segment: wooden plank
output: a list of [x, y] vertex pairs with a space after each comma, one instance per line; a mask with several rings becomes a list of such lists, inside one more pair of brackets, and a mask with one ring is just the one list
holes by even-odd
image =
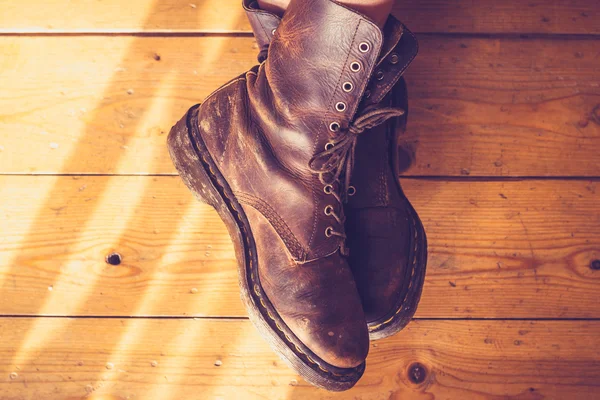
[[600, 176], [600, 160], [587, 152], [592, 149], [597, 154], [600, 149], [600, 77], [598, 71], [600, 47], [597, 41], [547, 40], [474, 40], [428, 38], [422, 41], [422, 51], [407, 74], [412, 102], [404, 151], [412, 161], [406, 175], [520, 176]]
[[[58, 177], [2, 176], [0, 180], [0, 209], [3, 221], [0, 225], [0, 309], [1, 315], [72, 315], [145, 316], [151, 315], [246, 316], [238, 294], [236, 264], [232, 245], [223, 223], [211, 208], [196, 201], [177, 177]], [[424, 293], [416, 316], [423, 318], [600, 318], [597, 298], [600, 282], [600, 271], [589, 268], [594, 260], [600, 260], [599, 181], [456, 182], [405, 179], [405, 190], [423, 219], [429, 241], [429, 264]], [[116, 251], [124, 258], [119, 266], [105, 264], [105, 255]]]
[[[0, 396], [4, 399], [38, 399], [45, 398], [78, 399], [235, 399], [409, 399], [432, 398], [471, 399], [498, 398], [595, 398], [600, 377], [600, 322], [572, 321], [414, 321], [396, 336], [372, 344], [365, 375], [351, 391], [335, 394], [314, 388], [292, 372], [270, 349], [247, 320], [173, 320], [53, 319], [41, 318], [14, 319], [0, 319], [0, 367], [5, 378], [0, 381]], [[421, 383], [413, 383], [408, 373], [416, 362], [425, 369]]]
[[[80, 0], [75, 2], [67, 0], [31, 0], [24, 2], [0, 2], [0, 32], [251, 32], [240, 5], [241, 0], [223, 0], [215, 3], [207, 0], [131, 0], [125, 6], [119, 0]], [[404, 0], [396, 4], [393, 13], [416, 32], [463, 33], [507, 33], [600, 34], [599, 12], [596, 0], [571, 0], [567, 2], [558, 0], [524, 3], [518, 0], [495, 1], [489, 0], [476, 1]]]
[[116, 32], [120, 33], [143, 32], [250, 32], [251, 28], [241, 6], [243, 0], [223, 0], [216, 2], [205, 0], [129, 0], [126, 5], [117, 0], [80, 0], [76, 1], [64, 0], [49, 0], [45, 2], [37, 0], [29, 0], [22, 2], [1, 2], [0, 7], [0, 32], [32, 33], [49, 32]]
[[[125, 37], [2, 37], [0, 43], [4, 56], [0, 68], [0, 173], [89, 173], [116, 174], [175, 173], [165, 145], [166, 133], [191, 105], [202, 100], [216, 88], [252, 65], [257, 50], [252, 38], [211, 37], [195, 38]], [[533, 40], [444, 38], [424, 36], [421, 41], [421, 53], [407, 75], [412, 102], [409, 129], [403, 149], [407, 166], [405, 175], [536, 176], [598, 176], [600, 172], [600, 79], [598, 72], [599, 45], [595, 40]]]

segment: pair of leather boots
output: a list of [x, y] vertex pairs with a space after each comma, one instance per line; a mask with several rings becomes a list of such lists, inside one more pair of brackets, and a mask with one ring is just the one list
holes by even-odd
[[167, 143], [174, 163], [186, 185], [203, 201], [214, 207], [228, 228], [238, 259], [241, 296], [252, 322], [277, 353], [311, 384], [335, 391], [350, 389], [363, 374], [370, 340], [380, 339], [398, 332], [409, 322], [417, 307], [424, 279], [426, 260], [426, 236], [418, 216], [402, 192], [398, 178], [398, 137], [406, 128], [407, 96], [403, 73], [417, 53], [417, 43], [411, 32], [391, 15], [383, 30], [363, 15], [331, 0], [293, 0], [282, 18], [259, 9], [252, 0], [243, 1], [260, 49], [259, 64], [215, 91], [200, 105], [194, 106], [171, 130]]

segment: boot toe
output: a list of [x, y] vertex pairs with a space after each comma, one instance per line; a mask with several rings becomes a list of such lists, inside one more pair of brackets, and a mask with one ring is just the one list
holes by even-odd
[[352, 274], [344, 259], [337, 254], [319, 260], [296, 266], [298, 275], [292, 283], [281, 288], [274, 303], [284, 322], [305, 346], [326, 363], [339, 368], [355, 368], [365, 361], [369, 348], [369, 338], [368, 329], [361, 303]]
[[359, 326], [351, 326], [331, 327], [330, 330], [320, 332], [312, 336], [311, 350], [324, 361], [331, 365], [340, 368], [355, 368], [362, 364], [366, 359], [369, 347], [368, 331], [365, 322]]
[[359, 248], [360, 251], [351, 252], [350, 262], [362, 300], [365, 313], [368, 322], [376, 321], [385, 317], [397, 307], [398, 303], [405, 295], [409, 281], [409, 275], [411, 267], [408, 256], [413, 230], [409, 222], [409, 216], [407, 210], [390, 207], [375, 207], [355, 211], [349, 215], [347, 228], [349, 232], [351, 248]]

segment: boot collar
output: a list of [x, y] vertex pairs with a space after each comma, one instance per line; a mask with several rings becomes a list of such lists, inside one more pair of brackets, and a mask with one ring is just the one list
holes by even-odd
[[[379, 57], [373, 74], [364, 93], [363, 107], [379, 103], [397, 82], [417, 55], [418, 51], [418, 43], [413, 33], [403, 24], [393, 16], [389, 15], [383, 30], [384, 39]], [[281, 21], [280, 17], [272, 13], [260, 9], [256, 0], [243, 0], [243, 6], [252, 28], [260, 50], [258, 60], [261, 64], [267, 57], [269, 46]]]

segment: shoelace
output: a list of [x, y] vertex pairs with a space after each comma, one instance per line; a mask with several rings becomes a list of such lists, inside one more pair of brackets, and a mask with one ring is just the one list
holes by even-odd
[[[339, 129], [327, 148], [313, 157], [309, 162], [309, 167], [313, 173], [318, 174], [320, 182], [325, 186], [325, 192], [333, 195], [340, 204], [347, 202], [348, 191], [355, 160], [355, 150], [358, 137], [364, 131], [379, 125], [391, 118], [405, 115], [405, 110], [399, 108], [385, 107], [365, 111], [357, 116], [347, 129]], [[340, 218], [332, 209], [328, 215], [332, 215], [341, 226], [346, 218]], [[328, 227], [329, 236], [334, 235], [344, 238], [347, 236]], [[335, 189], [335, 183], [339, 183], [339, 195]], [[344, 243], [341, 252], [346, 253]]]
[[[350, 124], [348, 128], [338, 130], [336, 137], [334, 137], [329, 148], [315, 155], [309, 162], [309, 166], [312, 172], [319, 175], [320, 182], [325, 185], [333, 185], [343, 177], [343, 184], [339, 191], [343, 194], [343, 201], [347, 200], [347, 190], [350, 186], [350, 181], [355, 159], [355, 151], [358, 135], [365, 131], [381, 124], [390, 118], [402, 116], [406, 113], [404, 109], [387, 107], [370, 110], [367, 110], [361, 114]], [[326, 179], [327, 174], [331, 176], [330, 179]]]

